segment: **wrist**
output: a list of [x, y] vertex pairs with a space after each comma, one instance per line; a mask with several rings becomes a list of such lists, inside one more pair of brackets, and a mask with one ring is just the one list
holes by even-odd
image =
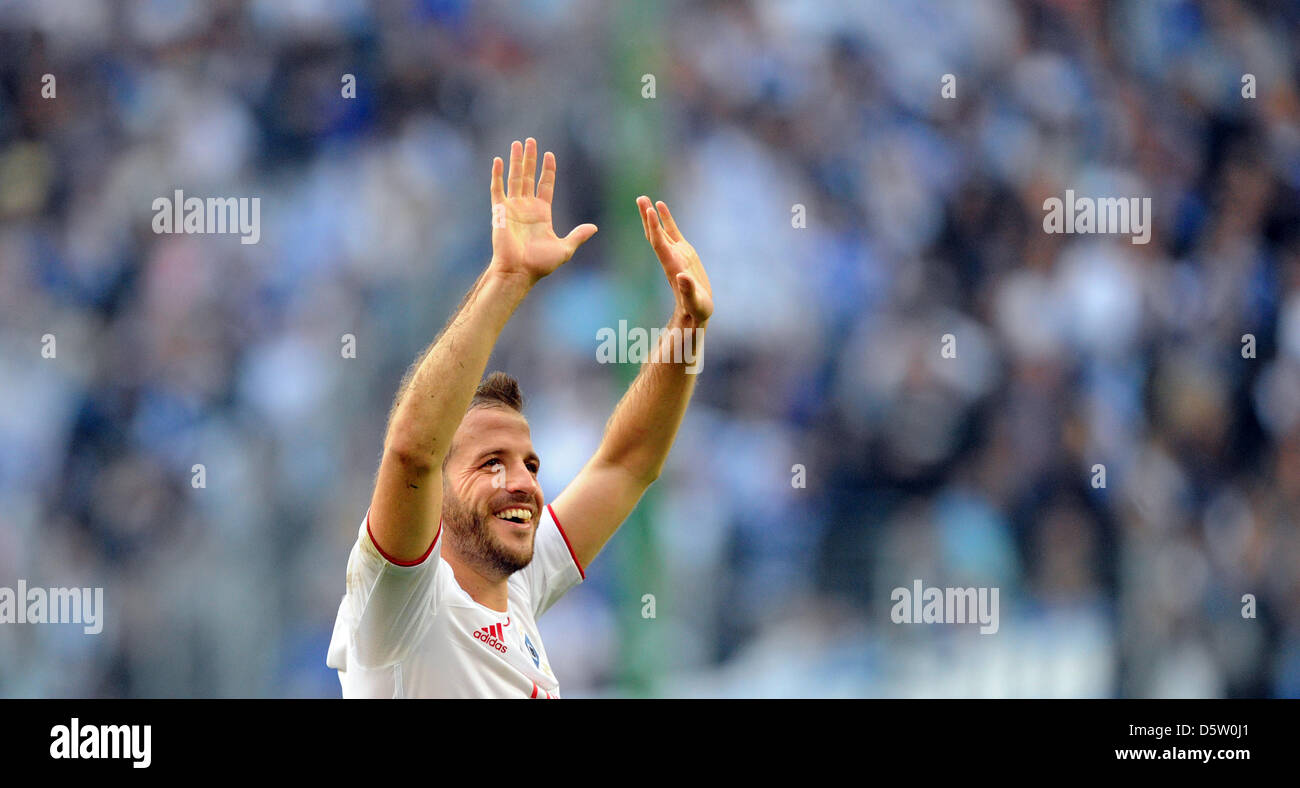
[[539, 281], [540, 277], [536, 277], [528, 273], [515, 269], [503, 264], [498, 258], [494, 257], [489, 262], [486, 273], [487, 278], [511, 290], [516, 290], [525, 294]]

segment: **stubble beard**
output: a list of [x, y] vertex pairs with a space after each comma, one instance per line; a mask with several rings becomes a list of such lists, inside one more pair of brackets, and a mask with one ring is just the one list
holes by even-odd
[[525, 552], [512, 550], [498, 540], [489, 523], [491, 515], [473, 511], [467, 507], [449, 491], [444, 491], [442, 517], [458, 554], [465, 560], [482, 570], [507, 577], [528, 566], [532, 559], [534, 550], [535, 528], [530, 535], [530, 540]]

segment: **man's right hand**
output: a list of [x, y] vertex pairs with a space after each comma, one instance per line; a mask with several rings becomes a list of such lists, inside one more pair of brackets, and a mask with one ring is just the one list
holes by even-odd
[[503, 161], [499, 156], [493, 159], [491, 185], [493, 258], [490, 267], [510, 277], [520, 276], [530, 285], [551, 273], [573, 256], [578, 247], [596, 233], [597, 227], [590, 223], [578, 225], [563, 238], [557, 236], [552, 225], [552, 203], [556, 170], [555, 156], [547, 151], [543, 159], [541, 178], [535, 185], [537, 143], [530, 136], [522, 146], [516, 139], [511, 146], [509, 177], [504, 192], [502, 184]]

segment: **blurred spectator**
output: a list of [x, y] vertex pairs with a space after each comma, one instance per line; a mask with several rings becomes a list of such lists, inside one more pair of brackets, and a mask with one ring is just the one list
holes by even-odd
[[[0, 4], [0, 549], [0, 584], [104, 586], [109, 623], [97, 638], [60, 627], [0, 628], [0, 696], [338, 696], [324, 659], [350, 545], [368, 499], [390, 400], [405, 367], [434, 336], [488, 257], [486, 173], [512, 139], [533, 135], [560, 160], [557, 226], [595, 220], [604, 231], [527, 302], [503, 336], [494, 364], [521, 377], [551, 499], [590, 453], [629, 372], [595, 364], [596, 328], [666, 315], [668, 296], [635, 286], [650, 266], [628, 194], [665, 198], [708, 267], [718, 306], [698, 395], [664, 474], [644, 504], [657, 561], [658, 616], [643, 620], [635, 562], [655, 563], [619, 535], [577, 589], [540, 622], [566, 695], [1300, 696], [1300, 102], [1296, 93], [1300, 15], [1294, 3], [1227, 0], [819, 2], [678, 2], [663, 10], [591, 0], [335, 2], [43, 0]], [[891, 625], [890, 590], [918, 579], [937, 586], [998, 586], [1000, 633]], [[193, 195], [261, 197], [262, 241], [151, 232], [152, 200], [180, 188]], [[1151, 196], [1153, 240], [1043, 233], [1042, 200], [1065, 193]], [[638, 654], [633, 629], [648, 627], [659, 651]], [[645, 73], [657, 75], [657, 97], [640, 96]], [[956, 98], [940, 97], [942, 75], [955, 75]], [[57, 358], [41, 357], [42, 336], [57, 338]], [[939, 354], [943, 335], [956, 337], [956, 358]], [[1254, 75], [1256, 98], [1242, 98], [1243, 74]], [[1242, 618], [1245, 594], [1256, 599], [1258, 618]], [[356, 358], [339, 353], [345, 334], [356, 338]], [[56, 97], [42, 97], [43, 75], [55, 76]]]

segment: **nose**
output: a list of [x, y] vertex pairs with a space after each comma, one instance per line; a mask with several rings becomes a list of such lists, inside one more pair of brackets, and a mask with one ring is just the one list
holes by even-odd
[[522, 460], [512, 464], [505, 472], [504, 490], [513, 493], [519, 492], [531, 494], [540, 505], [541, 497], [540, 487], [535, 477]]

